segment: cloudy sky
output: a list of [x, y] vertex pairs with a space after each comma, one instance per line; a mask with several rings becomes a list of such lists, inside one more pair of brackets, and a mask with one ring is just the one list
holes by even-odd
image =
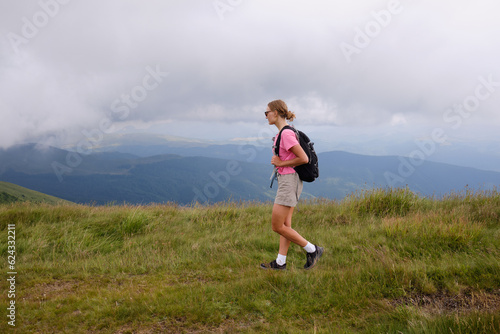
[[223, 141], [259, 137], [268, 126], [263, 113], [269, 101], [282, 98], [297, 115], [296, 126], [305, 130], [326, 148], [339, 147], [337, 143], [366, 143], [365, 150], [375, 153], [389, 153], [366, 144], [384, 137], [396, 142], [432, 138], [433, 129], [442, 129], [448, 143], [499, 141], [500, 113], [500, 21], [498, 17], [500, 3], [496, 0], [381, 0], [336, 1], [254, 0], [99, 0], [24, 0], [1, 2], [0, 10], [0, 148], [31, 141], [42, 141], [58, 146], [74, 144], [93, 133], [152, 132], [184, 137]]

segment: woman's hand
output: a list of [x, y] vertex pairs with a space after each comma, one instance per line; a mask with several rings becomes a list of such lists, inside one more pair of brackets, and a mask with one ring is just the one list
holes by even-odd
[[282, 165], [283, 161], [278, 157], [280, 156], [273, 155], [272, 159], [271, 160], [271, 164], [277, 167], [282, 167]]
[[300, 145], [294, 145], [290, 150], [297, 156], [293, 159], [284, 161], [279, 158], [279, 156], [274, 155], [271, 160], [271, 164], [272, 164], [277, 167], [293, 167], [308, 163], [309, 162], [309, 158]]

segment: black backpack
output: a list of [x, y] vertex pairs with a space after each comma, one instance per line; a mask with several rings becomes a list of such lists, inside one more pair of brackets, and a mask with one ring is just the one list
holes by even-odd
[[290, 129], [294, 131], [302, 148], [305, 152], [309, 158], [309, 162], [305, 164], [299, 166], [293, 167], [301, 180], [307, 182], [312, 182], [319, 177], [319, 172], [318, 159], [316, 153], [314, 149], [314, 143], [310, 141], [310, 140], [306, 134], [292, 127], [287, 125], [280, 132], [277, 139], [275, 148], [275, 154], [279, 156], [279, 150], [281, 138], [282, 131], [286, 129]]

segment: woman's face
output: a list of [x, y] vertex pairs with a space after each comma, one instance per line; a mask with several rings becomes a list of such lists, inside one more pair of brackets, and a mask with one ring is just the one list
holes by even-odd
[[272, 110], [268, 107], [267, 106], [266, 113], [266, 117], [268, 121], [269, 125], [271, 125], [275, 124], [276, 120], [278, 116], [277, 113], [277, 111], [270, 111]]

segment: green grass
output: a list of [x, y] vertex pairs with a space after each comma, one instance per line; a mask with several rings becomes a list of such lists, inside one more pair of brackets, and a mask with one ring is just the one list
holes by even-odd
[[[258, 268], [260, 263], [274, 259], [277, 253], [278, 237], [270, 227], [271, 203], [226, 203], [210, 206], [181, 207], [172, 205], [130, 206], [92, 206], [16, 203], [0, 206], [0, 230], [7, 241], [7, 224], [16, 222], [17, 327], [9, 328], [5, 315], [0, 322], [0, 332], [4, 333], [234, 333], [500, 333], [500, 193], [466, 191], [439, 199], [422, 198], [404, 189], [378, 189], [351, 195], [342, 201], [318, 200], [300, 203], [294, 215], [293, 226], [309, 240], [325, 247], [325, 254], [313, 270], [304, 272], [305, 255], [299, 246], [291, 245], [286, 272], [263, 271]], [[8, 256], [6, 242], [0, 242], [0, 252], [6, 265]], [[0, 308], [6, 310], [8, 299], [5, 292], [0, 297]], [[1, 290], [8, 291], [7, 282], [2, 278]]]
[[0, 204], [5, 204], [17, 202], [45, 203], [52, 204], [67, 204], [71, 203], [71, 202], [52, 196], [48, 195], [32, 190], [11, 183], [0, 181]]

